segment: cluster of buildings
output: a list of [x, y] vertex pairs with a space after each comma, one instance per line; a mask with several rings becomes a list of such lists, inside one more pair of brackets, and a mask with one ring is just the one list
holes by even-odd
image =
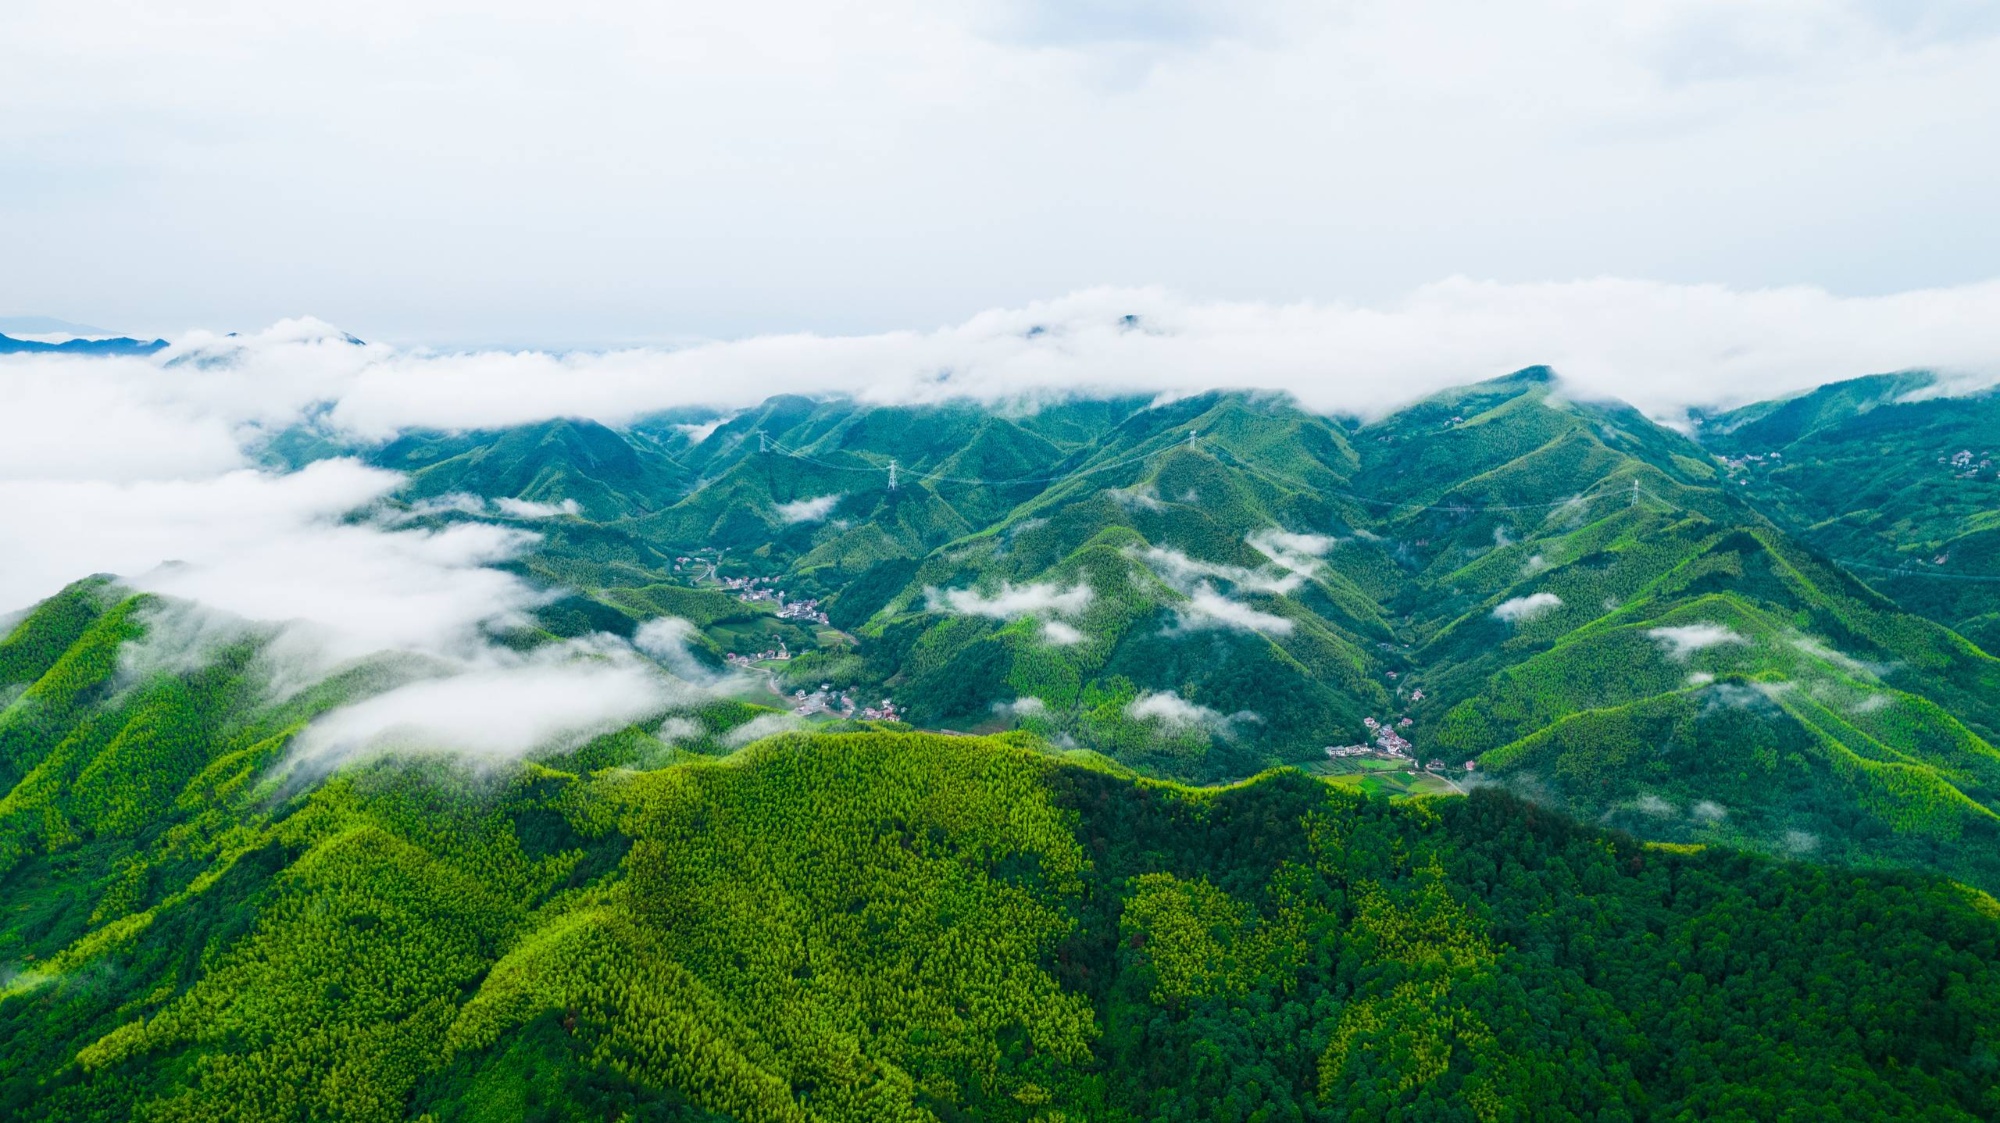
[[1981, 453], [1975, 461], [1975, 455], [1970, 449], [1964, 449], [1953, 454], [1948, 458], [1939, 456], [1939, 463], [1947, 463], [1958, 478], [1972, 478], [1992, 467], [1992, 460]]
[[784, 601], [781, 590], [778, 595], [779, 599], [778, 617], [781, 619], [828, 625], [830, 621], [826, 613], [820, 609], [818, 599], [807, 598], [791, 601]]
[[[1370, 717], [1363, 720], [1374, 742], [1340, 746], [1329, 746], [1324, 751], [1328, 757], [1334, 759], [1364, 757], [1407, 761], [1412, 764], [1416, 763], [1412, 744], [1398, 731], [1409, 728], [1414, 722], [1410, 717], [1403, 717], [1392, 724]], [[1445, 772], [1449, 766], [1442, 759], [1432, 759], [1423, 763], [1425, 769], [1434, 772]], [[1463, 767], [1468, 773], [1476, 770], [1476, 763], [1468, 760]]]
[[1753, 463], [1761, 463], [1767, 460], [1775, 464], [1782, 464], [1783, 458], [1782, 453], [1774, 452], [1767, 454], [1748, 453], [1736, 458], [1723, 457], [1722, 462], [1728, 469], [1741, 471]]
[[[1364, 719], [1364, 725], [1368, 728], [1373, 739], [1384, 754], [1392, 757], [1413, 758], [1412, 744], [1397, 732], [1396, 728], [1387, 723], [1380, 722], [1372, 717]], [[1411, 723], [1411, 719], [1403, 718], [1400, 724], [1402, 728], [1408, 728]]]
[[[1373, 756], [1395, 759], [1413, 760], [1412, 744], [1397, 732], [1396, 727], [1369, 716], [1363, 723], [1369, 730], [1375, 744], [1367, 743], [1343, 746], [1329, 746], [1325, 751], [1330, 758]], [[1408, 728], [1412, 720], [1406, 717], [1399, 723], [1402, 728]]]
[[890, 698], [883, 698], [878, 705], [857, 707], [849, 692], [834, 690], [830, 684], [822, 684], [817, 691], [810, 693], [802, 689], [795, 691], [792, 696], [794, 715], [805, 716], [823, 713], [846, 718], [891, 721], [901, 719], [901, 713]]
[[769, 587], [776, 577], [731, 577], [721, 579], [724, 589], [737, 593], [736, 598], [741, 603], [770, 602], [777, 606], [777, 617], [786, 620], [825, 625], [831, 623], [817, 599], [809, 598], [788, 601], [782, 588]]
[[685, 570], [700, 570], [706, 567], [706, 572], [696, 577], [696, 582], [705, 578], [715, 579], [721, 558], [719, 551], [713, 559], [708, 559], [698, 556], [680, 556], [675, 558], [673, 568], [676, 573]]
[[780, 640], [775, 650], [767, 650], [746, 656], [733, 653], [724, 654], [725, 662], [731, 666], [746, 669], [761, 661], [789, 661], [792, 657], [784, 642]]

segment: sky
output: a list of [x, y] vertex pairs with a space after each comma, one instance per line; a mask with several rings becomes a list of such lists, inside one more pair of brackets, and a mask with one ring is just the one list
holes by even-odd
[[[331, 716], [298, 742], [312, 766], [383, 746], [431, 745], [485, 761], [577, 739], [676, 704], [695, 688], [677, 632], [637, 646], [599, 635], [524, 656], [489, 640], [551, 596], [499, 566], [536, 544], [536, 511], [428, 529], [383, 504], [403, 478], [347, 459], [281, 475], [256, 462], [257, 441], [303, 419], [365, 442], [410, 426], [468, 429], [579, 415], [615, 424], [674, 405], [738, 408], [783, 391], [913, 403], [960, 396], [1019, 407], [1052, 395], [1276, 388], [1321, 411], [1376, 415], [1433, 390], [1547, 362], [1573, 397], [1622, 397], [1664, 422], [1867, 373], [1924, 366], [1961, 388], [2000, 379], [2000, 7], [1982, 0], [1522, 0], [1504, 5], [1457, 0], [1076, 0], [679, 4], [417, 0], [284, 4], [14, 0], [0, 62], [0, 329], [50, 333], [71, 322], [173, 341], [152, 358], [0, 357], [0, 518], [16, 531], [0, 564], [0, 616], [97, 571], [175, 599], [131, 654], [136, 666], [176, 666], [249, 627], [276, 627], [274, 691], [386, 651], [428, 668], [416, 681]], [[1039, 613], [1048, 643], [1073, 642], [1084, 592], [1035, 586], [974, 598], [953, 611]], [[1267, 630], [1284, 622], [1236, 615], [1199, 572], [1161, 560], [1190, 598], [1181, 626]], [[1164, 723], [1236, 721], [1162, 695], [1145, 712]], [[1294, 526], [1273, 563], [1290, 573], [1315, 528]]]
[[407, 345], [593, 348], [794, 333], [921, 332], [1081, 291], [1159, 287], [1192, 301], [1387, 307], [1451, 278], [1515, 286], [1615, 279], [1757, 290], [1801, 286], [1848, 298], [1963, 286], [1991, 279], [1999, 256], [2000, 8], [1983, 0], [1519, 0], [1229, 0], [890, 0], [867, 4], [750, 0], [727, 4], [385, 0], [267, 5], [218, 0], [147, 6], [98, 0], [18, 0], [0, 58], [0, 315], [42, 315], [148, 334], [259, 329], [287, 317], [312, 315], [366, 338]]

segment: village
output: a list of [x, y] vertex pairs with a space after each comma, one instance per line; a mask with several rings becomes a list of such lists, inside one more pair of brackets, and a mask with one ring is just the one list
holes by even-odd
[[809, 694], [803, 689], [795, 690], [791, 696], [794, 714], [801, 717], [823, 714], [841, 718], [854, 718], [873, 721], [901, 721], [901, 714], [890, 698], [884, 697], [877, 705], [857, 707], [849, 691], [835, 691], [831, 684], [821, 684], [818, 690]]
[[[1414, 745], [1398, 731], [1410, 728], [1414, 720], [1406, 716], [1391, 724], [1372, 717], [1364, 718], [1364, 725], [1370, 732], [1373, 743], [1327, 746], [1324, 751], [1329, 760], [1362, 759], [1405, 765], [1413, 769], [1419, 767]], [[1420, 764], [1423, 770], [1435, 773], [1446, 772], [1450, 766], [1444, 760], [1434, 758]], [[1477, 762], [1468, 760], [1462, 766], [1467, 773], [1477, 771]], [[1422, 698], [1419, 691], [1413, 698]]]
[[1965, 479], [1975, 478], [1981, 473], [1992, 469], [1993, 461], [1984, 450], [1976, 456], [1970, 449], [1962, 449], [1948, 456], [1938, 456], [1938, 463], [1947, 465], [1952, 471], [1954, 478]]

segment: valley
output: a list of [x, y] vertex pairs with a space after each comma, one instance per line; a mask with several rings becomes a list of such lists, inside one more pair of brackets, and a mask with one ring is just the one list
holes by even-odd
[[[1616, 403], [1571, 401], [1548, 371], [1532, 368], [1369, 419], [1317, 416], [1274, 394], [907, 407], [776, 397], [749, 411], [401, 436], [374, 446], [302, 427], [271, 435], [261, 455], [286, 471], [345, 456], [408, 473], [403, 491], [353, 517], [433, 535], [479, 526], [533, 535], [502, 567], [540, 590], [530, 612], [484, 637], [508, 657], [644, 667], [680, 685], [640, 719], [498, 762], [398, 741], [317, 764], [323, 732], [374, 700], [421, 694], [443, 672], [420, 657], [377, 652], [281, 690], [286, 629], [254, 620], [200, 624], [200, 659], [136, 657], [202, 619], [186, 605], [103, 576], [81, 580], [13, 624], [0, 657], [0, 1109], [15, 1119], [842, 1120], [1985, 1118], [2000, 1110], [1992, 1013], [2000, 1000], [2000, 662], [1981, 644], [1977, 593], [1921, 594], [1836, 555], [1950, 537], [1952, 564], [1973, 565], [1991, 480], [1922, 470], [1925, 508], [1871, 545], [1837, 536], [1852, 523], [1794, 477], [1744, 450], [1796, 404], [1704, 421], [1693, 439]], [[1986, 398], [1926, 400], [1938, 426], [1978, 426]]]

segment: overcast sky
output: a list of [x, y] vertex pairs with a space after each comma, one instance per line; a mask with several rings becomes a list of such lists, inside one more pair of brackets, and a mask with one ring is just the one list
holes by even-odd
[[1611, 277], [1753, 290], [1782, 284], [1862, 297], [1983, 281], [2000, 272], [2000, 6], [1983, 0], [1521, 0], [1135, 1], [1129, 0], [650, 3], [374, 0], [295, 4], [14, 0], [0, 50], [0, 315], [46, 314], [136, 332], [253, 329], [300, 314], [395, 343], [599, 346], [798, 331], [924, 330], [1098, 286], [1161, 286], [1190, 300], [1390, 306], [1425, 284], [1457, 276], [1511, 284]]

